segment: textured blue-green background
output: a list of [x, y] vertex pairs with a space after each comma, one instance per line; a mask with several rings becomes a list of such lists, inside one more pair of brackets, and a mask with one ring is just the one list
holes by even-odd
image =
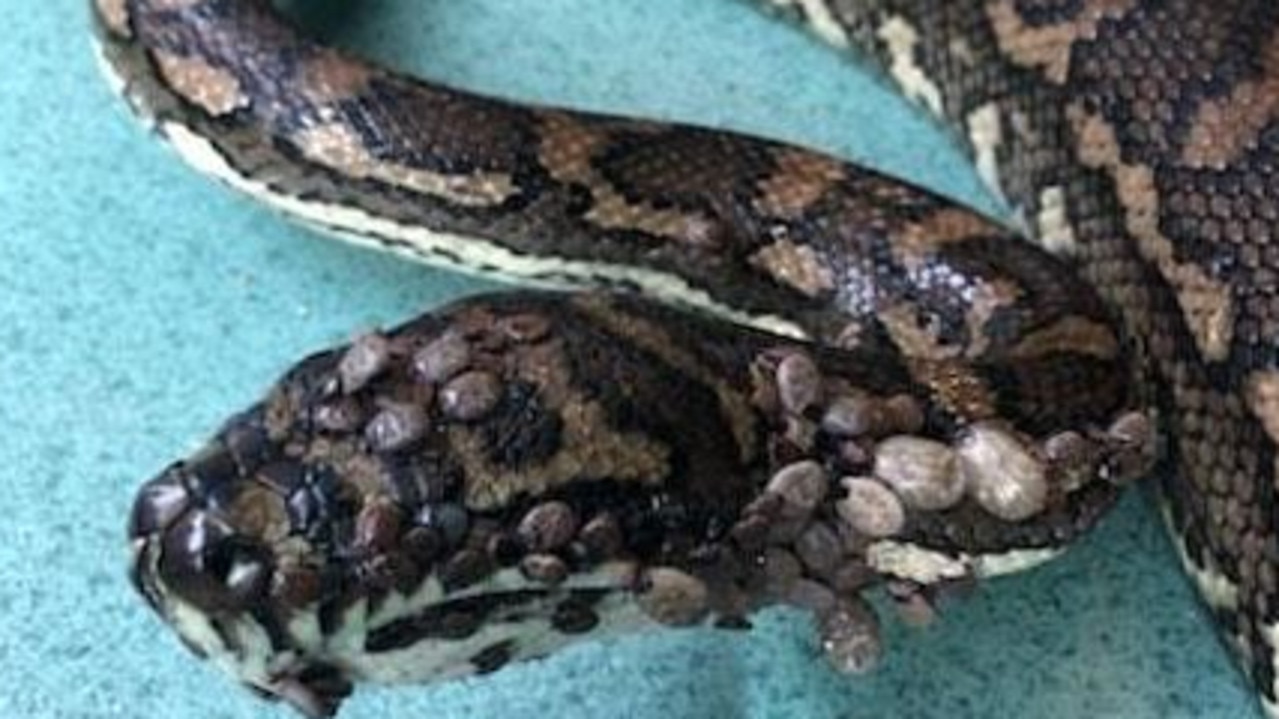
[[[290, 360], [370, 326], [394, 322], [483, 285], [313, 237], [194, 175], [131, 124], [96, 73], [90, 50], [86, 2], [22, 3], [0, 30], [0, 562], [0, 717], [287, 717], [289, 711], [259, 702], [190, 657], [133, 596], [124, 576], [123, 520], [134, 486], [167, 461], [195, 447], [226, 413], [252, 400]], [[767, 613], [754, 633], [676, 632], [584, 646], [480, 680], [435, 687], [361, 690], [347, 707], [345, 717], [801, 717], [1159, 717], [1252, 716], [1255, 710], [1183, 580], [1146, 498], [1133, 494], [1095, 536], [1048, 568], [985, 586], [974, 598], [948, 606], [944, 623], [924, 631], [889, 630], [890, 657], [881, 671], [852, 683], [830, 673], [815, 654], [805, 621], [788, 613]], [[316, 23], [342, 41], [437, 78], [522, 98], [699, 121], [799, 140], [871, 162], [958, 196], [982, 201], [965, 163], [927, 123], [836, 56], [731, 0], [601, 3], [588, 0], [369, 1], [351, 4]]]

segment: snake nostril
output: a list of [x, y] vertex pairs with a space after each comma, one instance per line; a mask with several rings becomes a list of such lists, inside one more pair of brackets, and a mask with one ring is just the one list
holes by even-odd
[[131, 539], [136, 539], [162, 531], [178, 519], [190, 504], [190, 496], [182, 482], [179, 465], [175, 465], [145, 484], [136, 495], [128, 523], [128, 534]]
[[227, 523], [210, 511], [189, 511], [163, 537], [158, 569], [160, 578], [171, 591], [203, 610], [209, 612], [241, 611], [249, 607], [266, 593], [270, 581], [271, 565], [267, 552], [239, 534]]

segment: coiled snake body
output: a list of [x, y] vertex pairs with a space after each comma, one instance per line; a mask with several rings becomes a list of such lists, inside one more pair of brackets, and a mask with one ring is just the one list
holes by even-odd
[[845, 671], [865, 670], [878, 652], [877, 621], [861, 594], [878, 585], [916, 614], [949, 586], [1044, 561], [1093, 524], [1124, 484], [1159, 460], [1168, 519], [1185, 561], [1268, 710], [1275, 711], [1276, 449], [1279, 423], [1279, 5], [1259, 0], [1200, 3], [1189, 0], [771, 0], [832, 44], [860, 49], [918, 102], [959, 129], [984, 177], [1016, 207], [1034, 247], [1009, 230], [921, 190], [807, 150], [724, 132], [516, 105], [410, 79], [301, 37], [263, 0], [93, 0], [104, 64], [134, 109], [190, 163], [296, 218], [351, 239], [421, 259], [544, 286], [469, 300], [302, 361], [258, 404], [232, 418], [199, 454], [171, 466], [141, 489], [129, 525], [137, 588], [192, 648], [261, 693], [317, 716], [332, 714], [355, 680], [423, 680], [491, 670], [573, 640], [644, 624], [746, 626], [755, 608], [780, 601], [814, 611], [828, 658]]

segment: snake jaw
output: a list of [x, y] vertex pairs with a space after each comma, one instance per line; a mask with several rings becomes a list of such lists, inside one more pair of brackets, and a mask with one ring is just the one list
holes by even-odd
[[324, 719], [335, 716], [343, 700], [351, 694], [354, 686], [342, 671], [334, 667], [321, 664], [306, 665], [300, 673], [283, 676], [273, 681], [268, 688], [262, 689], [253, 684], [249, 686], [268, 699], [285, 702], [309, 719]]

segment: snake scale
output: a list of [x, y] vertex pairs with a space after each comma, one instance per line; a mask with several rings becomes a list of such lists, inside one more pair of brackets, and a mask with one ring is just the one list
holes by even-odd
[[812, 611], [826, 656], [842, 671], [865, 671], [880, 652], [878, 623], [864, 593], [883, 587], [908, 617], [923, 618], [947, 590], [1049, 559], [1099, 519], [1127, 482], [1157, 467], [1167, 519], [1186, 566], [1271, 715], [1276, 711], [1276, 485], [1279, 385], [1279, 4], [1262, 0], [773, 0], [767, 4], [835, 46], [854, 49], [959, 134], [983, 177], [1017, 209], [1018, 228], [1005, 227], [917, 188], [805, 149], [719, 131], [515, 104], [413, 79], [304, 38], [265, 0], [93, 0], [101, 59], [131, 108], [190, 163], [298, 220], [350, 239], [429, 262], [513, 278], [530, 287], [466, 300], [302, 360], [254, 406], [234, 416], [198, 454], [173, 464], [141, 488], [129, 524], [135, 586], [189, 647], [259, 693], [318, 717], [333, 714], [356, 681], [418, 681], [490, 671], [582, 638], [649, 625], [747, 627], [756, 608], [781, 602]]

